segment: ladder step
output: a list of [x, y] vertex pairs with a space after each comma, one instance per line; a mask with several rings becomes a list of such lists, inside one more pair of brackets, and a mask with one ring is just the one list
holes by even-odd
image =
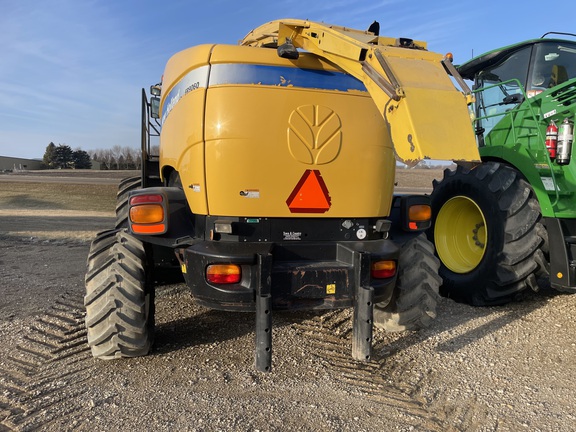
[[524, 134], [521, 134], [517, 135], [517, 138], [534, 137], [536, 137], [539, 135], [536, 133], [528, 133]]
[[570, 197], [574, 195], [574, 192], [568, 191], [559, 191], [558, 194], [555, 192], [557, 191], [550, 190], [546, 190], [547, 194], [553, 196], [559, 195], [557, 196], [562, 197]]
[[535, 167], [538, 172], [541, 176], [543, 175], [550, 174], [551, 170], [556, 178], [565, 176], [564, 175], [564, 170], [560, 167], [556, 165], [552, 165], [552, 169], [550, 166], [544, 165], [535, 165]]

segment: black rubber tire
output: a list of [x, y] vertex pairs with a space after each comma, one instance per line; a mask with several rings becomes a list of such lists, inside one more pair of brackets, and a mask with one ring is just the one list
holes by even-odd
[[99, 233], [92, 243], [88, 258], [85, 280], [86, 293], [84, 300], [86, 311], [85, 321], [88, 337], [88, 342], [94, 358], [111, 359], [142, 356], [148, 354], [152, 348], [154, 335], [154, 289], [147, 275], [146, 253], [144, 244], [130, 235], [124, 230], [109, 230]]
[[[471, 264], [469, 269], [452, 271], [448, 262], [442, 262], [439, 272], [444, 282], [439, 293], [456, 301], [476, 306], [484, 306], [505, 304], [517, 298], [519, 293], [527, 288], [538, 290], [536, 273], [547, 274], [546, 259], [542, 251], [544, 228], [540, 222], [541, 218], [540, 207], [532, 189], [517, 170], [498, 162], [486, 162], [470, 170], [458, 165], [456, 170], [445, 169], [442, 181], [433, 183], [434, 189], [431, 196], [433, 217], [432, 226], [429, 232], [429, 238], [434, 241], [437, 220], [440, 212], [447, 202], [454, 197], [462, 197], [474, 203], [480, 211], [486, 226], [482, 228], [485, 234], [484, 250], [477, 264]], [[441, 245], [436, 243], [436, 250], [442, 261]], [[442, 235], [439, 228], [436, 235]]]
[[391, 332], [422, 329], [428, 327], [436, 317], [436, 309], [439, 298], [439, 288], [442, 281], [438, 274], [440, 263], [434, 254], [434, 247], [423, 233], [407, 242], [401, 249], [398, 264], [398, 279], [394, 295], [388, 304], [376, 303], [374, 309], [374, 323], [376, 327]]
[[123, 179], [119, 184], [118, 189], [116, 203], [116, 219], [115, 228], [117, 229], [128, 228], [128, 198], [129, 192], [141, 188], [141, 176], [131, 177]]

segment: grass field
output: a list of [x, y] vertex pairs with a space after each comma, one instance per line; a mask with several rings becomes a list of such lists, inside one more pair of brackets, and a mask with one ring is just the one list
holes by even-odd
[[[8, 178], [0, 183], [0, 210], [14, 210], [18, 209], [37, 210], [76, 211], [99, 212], [114, 212], [116, 201], [117, 184], [74, 184], [73, 176], [78, 176], [99, 178], [106, 177], [116, 179], [137, 175], [137, 173], [128, 171], [81, 172], [53, 170], [55, 171], [41, 171], [33, 174], [38, 177], [38, 182], [11, 182]], [[442, 178], [442, 170], [428, 170], [417, 169], [413, 170], [398, 170], [396, 176], [397, 187], [422, 187], [431, 189], [433, 179]], [[64, 176], [72, 178], [70, 183], [62, 183], [42, 182], [44, 177]]]
[[26, 178], [3, 176], [0, 182], [0, 235], [35, 241], [89, 241], [100, 231], [114, 227], [117, 186], [117, 181], [105, 183], [90, 183], [72, 178], [56, 182], [49, 180], [50, 174], [44, 173], [35, 175], [26, 173]]
[[56, 183], [26, 183], [5, 181], [0, 184], [0, 209], [6, 210], [17, 209], [46, 210], [74, 210], [94, 212], [114, 212], [116, 199], [117, 185], [113, 184], [78, 184]]

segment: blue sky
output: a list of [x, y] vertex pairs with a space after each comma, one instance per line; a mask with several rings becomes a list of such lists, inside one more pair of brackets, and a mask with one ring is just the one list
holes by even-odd
[[168, 58], [177, 51], [201, 43], [235, 43], [253, 28], [263, 23], [280, 18], [302, 18], [365, 30], [374, 19], [381, 23], [381, 35], [426, 40], [431, 51], [454, 53], [456, 63], [460, 63], [491, 49], [540, 36], [547, 31], [576, 32], [573, 27], [576, 4], [571, 2], [547, 12], [546, 3], [533, 1], [513, 2], [486, 0], [482, 2], [443, 0], [394, 0], [374, 1], [338, 0], [315, 2], [299, 0], [242, 2], [225, 0], [193, 1], [173, 0], [154, 1], [145, 0], [0, 0], [2, 36], [0, 40], [0, 155], [27, 158], [41, 158], [50, 142], [88, 151], [118, 145], [139, 148], [141, 90], [159, 81]]

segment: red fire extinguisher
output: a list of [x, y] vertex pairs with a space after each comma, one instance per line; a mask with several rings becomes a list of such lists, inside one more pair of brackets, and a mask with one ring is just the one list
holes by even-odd
[[557, 154], [556, 163], [560, 165], [565, 165], [569, 164], [571, 158], [571, 154], [573, 138], [573, 123], [566, 117], [560, 126], [558, 131]]
[[551, 160], [554, 160], [556, 158], [557, 150], [558, 128], [552, 119], [546, 130], [546, 136], [545, 145], [548, 151]]

